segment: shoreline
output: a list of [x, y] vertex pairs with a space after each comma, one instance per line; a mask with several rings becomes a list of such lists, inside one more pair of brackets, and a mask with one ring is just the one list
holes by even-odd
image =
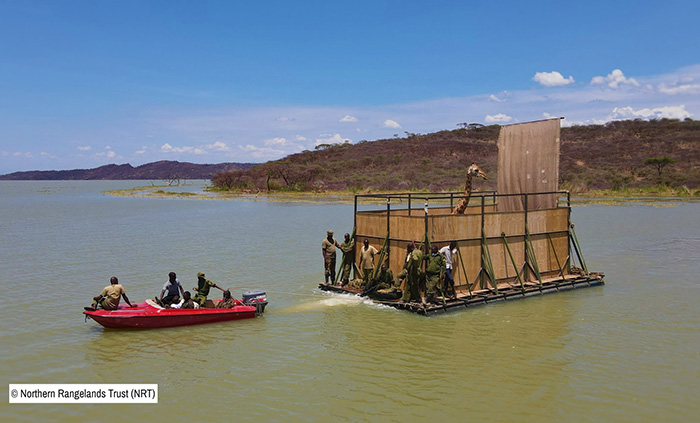
[[[168, 186], [163, 184], [155, 186], [141, 186], [128, 189], [122, 189], [101, 191], [102, 194], [118, 197], [127, 197], [168, 199], [216, 200], [220, 201], [233, 200], [260, 201], [293, 201], [315, 203], [321, 202], [346, 203], [352, 203], [356, 194], [385, 194], [397, 191], [374, 191], [360, 192], [342, 191], [308, 192], [294, 191], [260, 192], [256, 193], [218, 190], [212, 190], [207, 187], [196, 187], [196, 192], [181, 190], [191, 185]], [[601, 190], [579, 193], [571, 193], [571, 204], [657, 203], [693, 202], [700, 201], [700, 190], [686, 190], [684, 195], [674, 190], [652, 191], [646, 189], [637, 191], [627, 190], [623, 191]], [[410, 191], [418, 196], [426, 191]]]

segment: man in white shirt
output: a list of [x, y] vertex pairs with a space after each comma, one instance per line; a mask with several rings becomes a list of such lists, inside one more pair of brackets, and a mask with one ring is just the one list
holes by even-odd
[[455, 254], [457, 254], [457, 245], [456, 241], [451, 241], [449, 245], [442, 247], [439, 251], [445, 259], [446, 267], [444, 292], [452, 298], [456, 297], [454, 282], [452, 271]]
[[177, 280], [175, 272], [169, 272], [169, 279], [164, 285], [160, 295], [160, 303], [163, 305], [170, 305], [175, 301], [179, 301], [179, 299], [184, 297], [184, 291], [179, 281]]

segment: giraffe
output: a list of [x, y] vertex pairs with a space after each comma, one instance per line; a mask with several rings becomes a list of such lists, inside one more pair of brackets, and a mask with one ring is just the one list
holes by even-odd
[[472, 180], [473, 176], [478, 176], [488, 180], [487, 175], [481, 170], [482, 169], [473, 162], [468, 168], [466, 174], [467, 178], [466, 180], [464, 196], [459, 201], [452, 213], [452, 215], [460, 214], [464, 214], [468, 205], [470, 197], [472, 190]]

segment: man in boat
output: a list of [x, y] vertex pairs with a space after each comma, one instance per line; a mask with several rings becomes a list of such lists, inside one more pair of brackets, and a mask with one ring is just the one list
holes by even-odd
[[231, 294], [229, 290], [225, 290], [223, 294], [223, 298], [216, 306], [217, 309], [228, 309], [233, 308], [236, 304], [235, 300], [233, 299]]
[[439, 250], [440, 254], [444, 257], [445, 261], [445, 274], [443, 291], [446, 295], [450, 295], [451, 298], [455, 298], [456, 294], [454, 280], [452, 275], [453, 263], [455, 256], [457, 253], [457, 245], [456, 241], [451, 241], [449, 245], [443, 247]]
[[406, 280], [401, 299], [402, 302], [416, 302], [420, 301], [420, 283], [421, 267], [423, 260], [423, 254], [421, 250], [416, 248], [413, 243], [409, 243], [406, 249], [407, 253], [406, 260], [404, 264], [404, 268], [405, 272], [401, 271], [402, 275]]
[[183, 300], [184, 300], [180, 307], [180, 308], [185, 309], [195, 309], [199, 308], [199, 304], [194, 301], [191, 297], [191, 293], [189, 291], [185, 291], [183, 295]]
[[217, 288], [222, 291], [225, 291], [213, 282], [205, 278], [205, 274], [202, 272], [197, 273], [198, 281], [198, 287], [193, 288], [197, 293], [194, 299], [200, 306], [200, 307], [204, 307], [211, 287]]
[[94, 297], [93, 302], [91, 307], [85, 307], [86, 310], [96, 310], [98, 306], [106, 310], [114, 310], [118, 309], [120, 298], [123, 297], [126, 303], [131, 307], [135, 307], [137, 306], [131, 303], [126, 295], [124, 287], [119, 283], [117, 277], [111, 277], [110, 281], [110, 285], [105, 287], [98, 296]]
[[374, 268], [374, 256], [379, 253], [379, 250], [369, 244], [369, 240], [365, 239], [363, 242], [363, 246], [361, 249], [360, 254], [361, 258], [360, 263], [360, 267], [363, 272], [363, 287], [367, 287], [370, 282], [370, 276], [372, 275]]
[[325, 283], [328, 284], [330, 278], [331, 283], [335, 281], [336, 257], [336, 247], [340, 248], [340, 246], [334, 238], [332, 229], [327, 231], [327, 236], [322, 242], [322, 253], [324, 258], [325, 278]]
[[180, 309], [195, 309], [199, 308], [199, 304], [194, 301], [191, 297], [191, 293], [189, 291], [185, 291], [183, 295], [183, 299], [170, 305], [169, 308]]
[[343, 253], [343, 257], [341, 263], [341, 285], [344, 286], [348, 284], [354, 258], [354, 249], [355, 243], [353, 239], [350, 239], [350, 233], [345, 233], [344, 237], [344, 241], [340, 244], [340, 248]]
[[178, 302], [180, 298], [184, 298], [184, 291], [179, 281], [177, 280], [175, 272], [169, 272], [169, 279], [164, 285], [160, 295], [160, 299], [159, 304], [164, 306], [166, 305], [170, 305], [174, 302]]
[[446, 265], [444, 257], [438, 252], [438, 246], [431, 246], [431, 254], [427, 257], [426, 274], [426, 290], [425, 294], [427, 302], [434, 302], [435, 300], [436, 289], [444, 278]]

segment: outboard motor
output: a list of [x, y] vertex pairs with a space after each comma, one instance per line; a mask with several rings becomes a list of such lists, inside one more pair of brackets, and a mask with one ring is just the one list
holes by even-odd
[[243, 293], [242, 298], [243, 303], [247, 305], [256, 306], [256, 314], [262, 314], [265, 308], [268, 303], [266, 296], [266, 292], [261, 290], [251, 290]]

